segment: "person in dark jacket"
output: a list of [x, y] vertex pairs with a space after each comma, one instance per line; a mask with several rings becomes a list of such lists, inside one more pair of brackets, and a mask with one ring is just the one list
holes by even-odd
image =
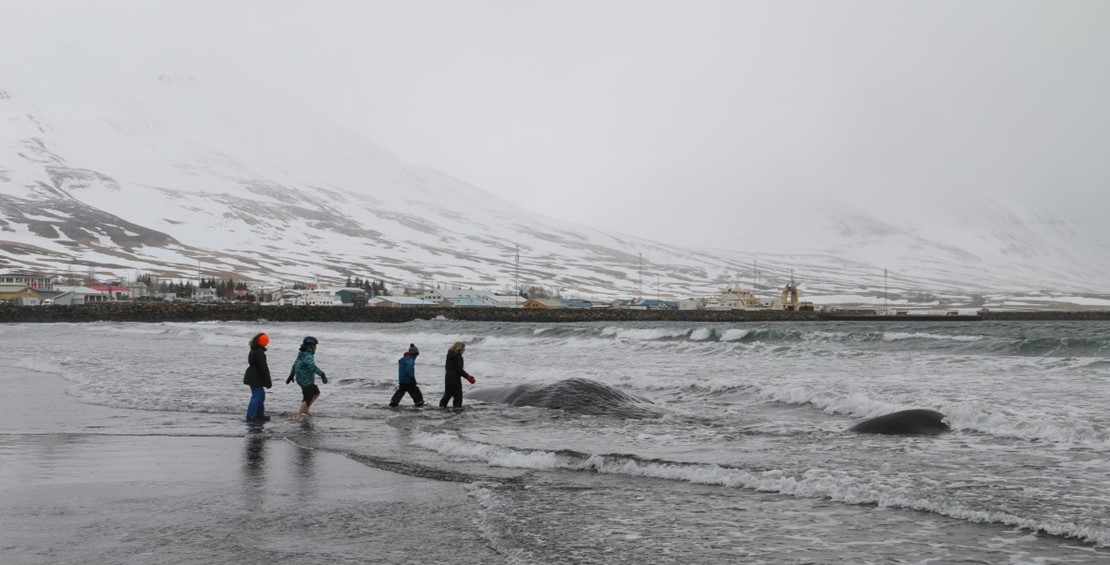
[[320, 394], [320, 389], [315, 383], [315, 376], [319, 375], [324, 385], [328, 382], [325, 372], [316, 366], [314, 356], [319, 342], [314, 336], [306, 336], [303, 341], [286, 383], [287, 385], [295, 380], [302, 390], [302, 403], [293, 418], [299, 421], [304, 415], [315, 416], [309, 409]]
[[462, 408], [462, 390], [461, 379], [464, 378], [473, 385], [475, 378], [464, 370], [463, 354], [465, 350], [465, 343], [457, 342], [448, 349], [445, 366], [445, 392], [439, 403], [441, 408], [446, 408], [450, 398], [454, 408]]
[[265, 390], [272, 386], [271, 376], [269, 371], [265, 352], [270, 340], [266, 333], [259, 333], [250, 340], [250, 352], [248, 356], [248, 367], [245, 372], [243, 382], [251, 388], [251, 398], [248, 405], [246, 417], [247, 422], [262, 422], [270, 419], [264, 412]]
[[416, 358], [419, 354], [419, 350], [414, 344], [410, 344], [409, 348], [398, 361], [398, 376], [399, 386], [391, 398], [389, 407], [397, 407], [406, 392], [408, 393], [417, 407], [424, 405], [423, 395], [418, 386], [415, 376], [415, 362]]

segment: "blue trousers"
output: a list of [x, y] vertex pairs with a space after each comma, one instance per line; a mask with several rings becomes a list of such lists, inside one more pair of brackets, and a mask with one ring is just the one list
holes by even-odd
[[247, 410], [246, 419], [251, 420], [264, 417], [265, 388], [261, 386], [251, 386], [251, 398]]

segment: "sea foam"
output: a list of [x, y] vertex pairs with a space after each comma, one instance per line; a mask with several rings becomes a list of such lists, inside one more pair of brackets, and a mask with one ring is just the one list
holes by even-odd
[[800, 472], [774, 469], [756, 471], [730, 466], [640, 459], [629, 455], [598, 455], [567, 451], [521, 450], [466, 440], [453, 433], [418, 432], [413, 433], [412, 444], [449, 457], [481, 462], [496, 466], [541, 470], [568, 470], [651, 478], [783, 494], [798, 497], [826, 499], [850, 504], [909, 509], [933, 513], [977, 523], [996, 523], [1059, 536], [1078, 539], [1103, 546], [1110, 546], [1110, 530], [1079, 524], [1071, 521], [1029, 518], [1011, 512], [976, 510], [955, 502], [923, 496], [910, 486], [876, 472], [869, 475], [857, 475], [841, 471], [811, 469]]

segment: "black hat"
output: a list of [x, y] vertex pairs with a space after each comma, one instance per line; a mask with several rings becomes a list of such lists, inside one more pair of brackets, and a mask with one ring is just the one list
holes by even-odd
[[303, 339], [302, 346], [308, 346], [315, 345], [319, 343], [315, 337], [311, 336], [308, 336]]
[[414, 356], [419, 355], [419, 351], [417, 347], [413, 344], [410, 343], [409, 349], [408, 349], [407, 353]]

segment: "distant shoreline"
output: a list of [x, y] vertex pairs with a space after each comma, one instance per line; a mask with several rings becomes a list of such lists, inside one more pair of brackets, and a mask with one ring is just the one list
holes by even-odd
[[994, 311], [962, 316], [925, 316], [903, 315], [890, 316], [844, 315], [822, 312], [799, 312], [764, 310], [640, 310], [618, 309], [533, 309], [487, 308], [401, 307], [390, 308], [318, 306], [263, 306], [252, 304], [136, 303], [105, 303], [76, 306], [28, 306], [0, 305], [0, 323], [76, 323], [106, 321], [155, 323], [166, 322], [232, 321], [398, 323], [439, 318], [460, 321], [546, 323], [589, 322], [694, 322], [698, 323], [818, 321], [923, 321], [964, 322], [987, 321], [1110, 321], [1110, 310], [1072, 311]]

